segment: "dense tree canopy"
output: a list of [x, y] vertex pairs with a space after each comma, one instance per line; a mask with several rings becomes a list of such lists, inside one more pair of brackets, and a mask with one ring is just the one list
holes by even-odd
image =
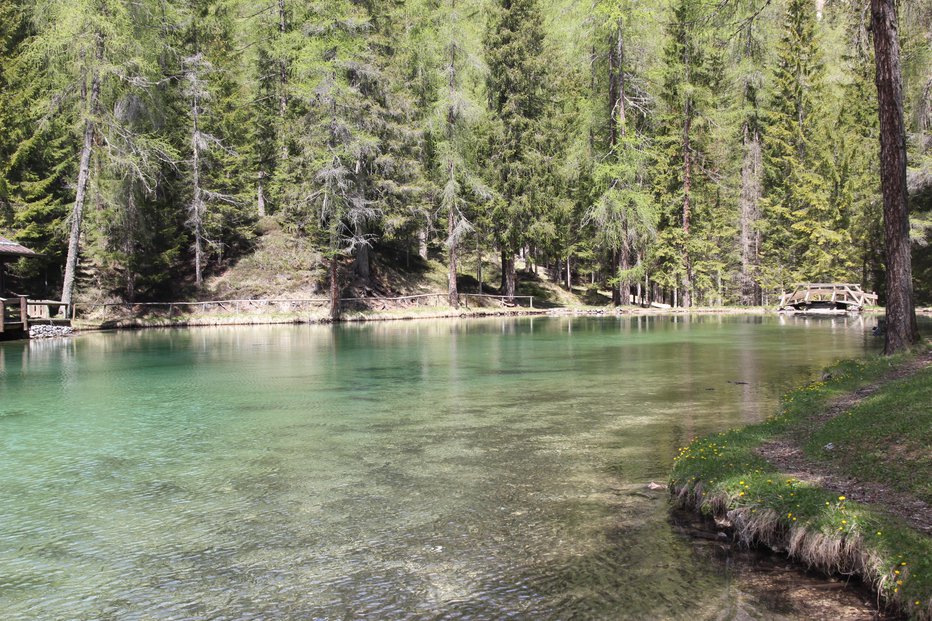
[[[438, 258], [447, 264], [450, 304], [455, 304], [468, 252], [501, 256], [501, 293], [515, 295], [520, 271], [548, 267], [557, 283], [611, 290], [615, 304], [655, 300], [682, 305], [767, 303], [796, 280], [844, 280], [883, 292], [884, 272], [877, 111], [867, 1], [772, 0], [590, 0], [383, 0], [300, 2], [292, 0], [0, 0], [0, 231], [42, 252], [42, 259], [14, 266], [14, 282], [39, 294], [131, 300], [197, 296], [208, 280], [250, 254], [271, 223], [294, 243], [314, 250], [308, 259], [335, 299], [343, 286], [374, 287], [371, 266], [380, 252]], [[903, 3], [900, 19], [908, 161], [913, 176], [932, 175], [932, 0]], [[926, 278], [930, 200], [916, 200], [913, 230], [918, 279]], [[932, 287], [919, 281], [920, 302]]]

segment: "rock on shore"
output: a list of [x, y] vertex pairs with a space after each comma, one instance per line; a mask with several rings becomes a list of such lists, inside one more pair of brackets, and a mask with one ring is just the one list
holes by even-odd
[[60, 337], [65, 337], [70, 336], [75, 332], [71, 326], [55, 325], [37, 324], [29, 326], [30, 339], [36, 339]]

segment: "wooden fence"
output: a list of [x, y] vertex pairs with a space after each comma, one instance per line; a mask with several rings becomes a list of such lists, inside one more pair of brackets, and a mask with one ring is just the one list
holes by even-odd
[[[200, 301], [142, 302], [76, 302], [71, 305], [70, 316], [73, 321], [79, 316], [78, 308], [84, 315], [96, 308], [121, 308], [133, 311], [139, 311], [147, 309], [167, 309], [169, 318], [175, 315], [176, 309], [222, 310], [228, 313], [267, 312], [275, 305], [277, 312], [297, 312], [330, 305], [330, 298], [271, 298], [267, 299], [235, 299]], [[422, 306], [431, 299], [437, 300], [432, 306], [447, 306], [448, 293], [430, 293], [392, 297], [352, 297], [340, 298], [340, 302], [364, 302], [370, 308], [374, 305], [382, 305], [381, 310], [386, 310], [388, 303], [401, 303], [410, 302], [415, 306]], [[501, 296], [497, 295], [464, 293], [457, 296], [466, 309], [470, 308], [470, 299], [474, 300], [473, 307], [477, 306], [476, 302], [484, 299], [499, 300], [503, 306], [518, 306], [517, 300], [525, 300], [529, 308], [534, 308], [534, 296]]]
[[0, 298], [0, 334], [11, 328], [28, 332], [29, 328], [29, 322], [27, 308], [27, 298], [24, 296], [17, 296], [13, 298]]

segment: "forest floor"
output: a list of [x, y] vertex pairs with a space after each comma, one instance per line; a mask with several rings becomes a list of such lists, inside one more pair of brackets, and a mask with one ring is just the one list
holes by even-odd
[[669, 486], [677, 505], [712, 517], [717, 526], [745, 544], [770, 547], [830, 575], [856, 576], [875, 587], [880, 599], [914, 619], [932, 620], [932, 407], [932, 343], [927, 343], [916, 353], [886, 358], [842, 362], [825, 372], [822, 379], [785, 395], [780, 411], [762, 424], [701, 438], [679, 451]]

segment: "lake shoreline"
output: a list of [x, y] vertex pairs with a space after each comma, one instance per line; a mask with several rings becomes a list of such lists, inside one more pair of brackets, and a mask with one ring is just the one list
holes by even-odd
[[[779, 314], [774, 310], [763, 307], [701, 307], [688, 309], [680, 308], [654, 308], [634, 306], [625, 307], [537, 308], [516, 307], [510, 308], [482, 307], [470, 309], [452, 309], [448, 307], [425, 308], [420, 312], [409, 309], [382, 311], [346, 311], [336, 322], [324, 314], [298, 313], [228, 313], [224, 314], [206, 313], [190, 314], [170, 317], [164, 316], [125, 317], [75, 320], [72, 324], [77, 331], [91, 331], [125, 329], [207, 327], [230, 326], [348, 324], [373, 322], [451, 319], [483, 319], [497, 317], [570, 317], [583, 316], [624, 317], [629, 316], [752, 315], [764, 316]], [[860, 316], [876, 316], [882, 313], [882, 309], [869, 309]]]
[[[921, 621], [932, 619], [932, 540], [929, 514], [932, 509], [921, 492], [906, 492], [890, 465], [860, 469], [834, 456], [848, 450], [872, 454], [851, 438], [872, 438], [891, 452], [901, 453], [896, 462], [911, 476], [924, 481], [922, 453], [910, 457], [906, 448], [911, 445], [900, 429], [892, 431], [896, 418], [919, 412], [917, 439], [932, 417], [924, 412], [932, 382], [932, 354], [927, 343], [920, 352], [896, 357], [844, 362], [826, 371], [822, 379], [785, 395], [779, 414], [760, 424], [699, 438], [680, 450], [668, 485], [675, 508], [698, 513], [713, 521], [717, 529], [745, 545], [770, 549], [828, 576], [855, 576], [871, 586], [885, 606]], [[870, 408], [896, 412], [898, 416], [878, 417]], [[894, 421], [883, 426], [883, 418]], [[824, 444], [826, 436], [835, 440]]]

